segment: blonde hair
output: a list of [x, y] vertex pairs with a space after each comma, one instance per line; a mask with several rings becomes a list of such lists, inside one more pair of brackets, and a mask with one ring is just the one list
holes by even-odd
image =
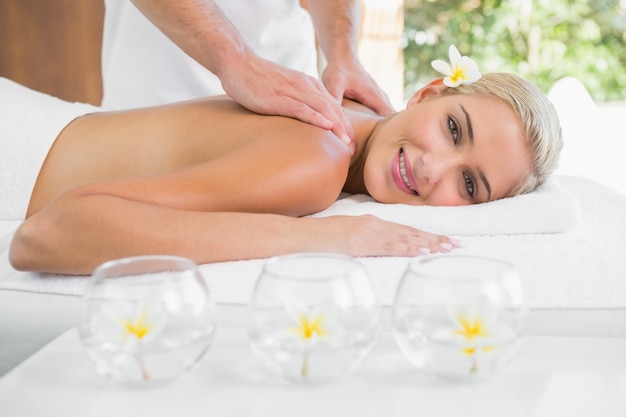
[[481, 79], [472, 84], [446, 89], [442, 94], [465, 94], [469, 93], [488, 94], [498, 97], [508, 103], [519, 116], [526, 134], [531, 156], [531, 170], [523, 181], [511, 190], [507, 196], [513, 196], [530, 192], [545, 182], [546, 180], [557, 168], [559, 155], [563, 146], [561, 128], [556, 110], [545, 94], [533, 83], [513, 74], [507, 73], [491, 73], [482, 75]]

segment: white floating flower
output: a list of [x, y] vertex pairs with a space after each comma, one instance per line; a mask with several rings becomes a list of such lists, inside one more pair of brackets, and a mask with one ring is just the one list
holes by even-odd
[[292, 321], [292, 325], [287, 328], [284, 337], [291, 341], [303, 351], [302, 366], [301, 365], [300, 375], [302, 379], [307, 379], [309, 372], [309, 352], [315, 349], [315, 347], [321, 343], [331, 345], [336, 342], [340, 342], [341, 337], [345, 334], [345, 330], [337, 321], [332, 308], [318, 305], [310, 307], [297, 304], [287, 306], [287, 311], [288, 315]]
[[452, 327], [439, 329], [433, 335], [433, 339], [459, 346], [459, 353], [471, 360], [470, 373], [479, 373], [479, 360], [481, 356], [497, 350], [498, 346], [512, 341], [516, 337], [511, 328], [497, 321], [497, 311], [491, 303], [485, 301], [475, 305], [448, 307]]
[[115, 346], [117, 353], [113, 362], [126, 379], [130, 381], [139, 379], [150, 380], [150, 375], [143, 362], [139, 348], [155, 340], [162, 332], [167, 322], [167, 315], [164, 310], [162, 301], [158, 293], [137, 302], [114, 302], [103, 304], [101, 311], [102, 315], [97, 330], [99, 339], [104, 342]]
[[311, 348], [316, 344], [320, 342], [332, 343], [338, 336], [344, 332], [335, 319], [335, 315], [332, 308], [321, 306], [308, 306], [292, 304], [287, 307], [287, 311], [288, 315], [292, 321], [292, 325], [287, 329], [288, 337], [298, 344], [300, 348], [306, 349]]
[[470, 58], [466, 56], [462, 56], [454, 44], [449, 46], [449, 54], [450, 64], [442, 60], [434, 60], [431, 64], [434, 69], [444, 75], [445, 75], [443, 82], [447, 87], [456, 87], [462, 84], [471, 84], [479, 80], [481, 76], [481, 74], [476, 63]]

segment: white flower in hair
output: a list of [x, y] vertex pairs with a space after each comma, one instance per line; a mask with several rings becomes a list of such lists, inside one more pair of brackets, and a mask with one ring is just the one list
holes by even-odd
[[456, 87], [462, 84], [471, 84], [477, 81], [481, 78], [481, 74], [476, 63], [469, 57], [461, 55], [455, 45], [450, 45], [449, 50], [449, 54], [450, 64], [442, 60], [434, 60], [431, 64], [434, 69], [446, 76], [443, 82], [447, 87]]

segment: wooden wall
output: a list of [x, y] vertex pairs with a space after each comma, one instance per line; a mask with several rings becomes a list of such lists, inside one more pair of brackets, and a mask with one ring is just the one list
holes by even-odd
[[0, 0], [0, 76], [11, 79], [24, 85], [69, 101], [78, 101], [99, 105], [102, 97], [101, 66], [100, 56], [104, 7], [103, 0]]

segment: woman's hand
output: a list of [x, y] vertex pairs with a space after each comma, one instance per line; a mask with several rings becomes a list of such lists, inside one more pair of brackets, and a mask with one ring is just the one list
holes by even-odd
[[311, 225], [314, 229], [311, 238], [312, 250], [330, 250], [354, 256], [404, 256], [409, 257], [440, 252], [449, 252], [455, 248], [460, 247], [460, 242], [445, 236], [437, 235], [426, 232], [407, 226], [383, 220], [371, 215], [361, 216], [332, 216], [324, 218], [304, 219], [317, 222]]

